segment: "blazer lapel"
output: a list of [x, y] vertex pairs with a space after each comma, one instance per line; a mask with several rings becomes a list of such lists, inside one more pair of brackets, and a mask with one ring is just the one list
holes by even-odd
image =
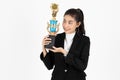
[[64, 45], [65, 33], [62, 33], [58, 38], [57, 42], [57, 46], [55, 47], [60, 47], [64, 48]]
[[64, 48], [64, 44], [65, 34], [64, 32], [61, 37], [61, 42], [60, 40], [61, 44], [61, 47]]
[[71, 45], [71, 47], [68, 53], [69, 54], [73, 53], [71, 52], [73, 51], [77, 48], [78, 42], [79, 40], [81, 43], [81, 38], [82, 38], [80, 34], [78, 37], [77, 33], [76, 33], [73, 39], [73, 41]]

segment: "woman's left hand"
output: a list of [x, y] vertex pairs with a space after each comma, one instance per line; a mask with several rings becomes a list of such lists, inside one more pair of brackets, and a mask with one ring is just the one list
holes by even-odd
[[55, 48], [57, 47], [53, 46], [53, 49], [48, 49], [51, 51], [56, 52], [60, 52], [64, 54], [64, 55], [68, 53], [61, 47]]

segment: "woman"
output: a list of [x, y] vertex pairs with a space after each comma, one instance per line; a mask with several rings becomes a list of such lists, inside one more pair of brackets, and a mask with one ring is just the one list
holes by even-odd
[[49, 51], [46, 50], [44, 46], [50, 43], [50, 38], [45, 37], [42, 42], [43, 50], [43, 51], [40, 56], [41, 59], [49, 70], [51, 69], [55, 69], [53, 71], [51, 80], [86, 80], [86, 73], [83, 71], [86, 69], [88, 61], [89, 55], [90, 41], [89, 37], [85, 36], [84, 21], [84, 16], [82, 10], [78, 9], [72, 9], [74, 8], [67, 10], [64, 15], [63, 24], [62, 24], [64, 31], [63, 33], [57, 35], [55, 41], [55, 46], [53, 46], [53, 49], [49, 49]]

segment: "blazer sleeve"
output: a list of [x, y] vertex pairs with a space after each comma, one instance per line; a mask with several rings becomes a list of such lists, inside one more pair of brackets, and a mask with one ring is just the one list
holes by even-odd
[[49, 70], [53, 68], [54, 64], [54, 53], [50, 51], [45, 55], [47, 56], [43, 57], [43, 51], [40, 55], [40, 58], [43, 62], [47, 68]]
[[77, 69], [77, 70], [84, 71], [86, 69], [88, 61], [89, 56], [90, 42], [89, 38], [87, 37], [85, 40], [84, 47], [83, 45], [82, 52], [80, 54], [82, 55], [79, 57], [75, 57], [73, 52], [73, 54], [68, 54], [66, 58], [65, 57], [65, 62], [70, 65]]

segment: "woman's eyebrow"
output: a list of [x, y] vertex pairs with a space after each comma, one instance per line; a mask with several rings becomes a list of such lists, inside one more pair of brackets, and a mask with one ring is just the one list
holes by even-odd
[[68, 21], [71, 22], [75, 22], [72, 20]]

